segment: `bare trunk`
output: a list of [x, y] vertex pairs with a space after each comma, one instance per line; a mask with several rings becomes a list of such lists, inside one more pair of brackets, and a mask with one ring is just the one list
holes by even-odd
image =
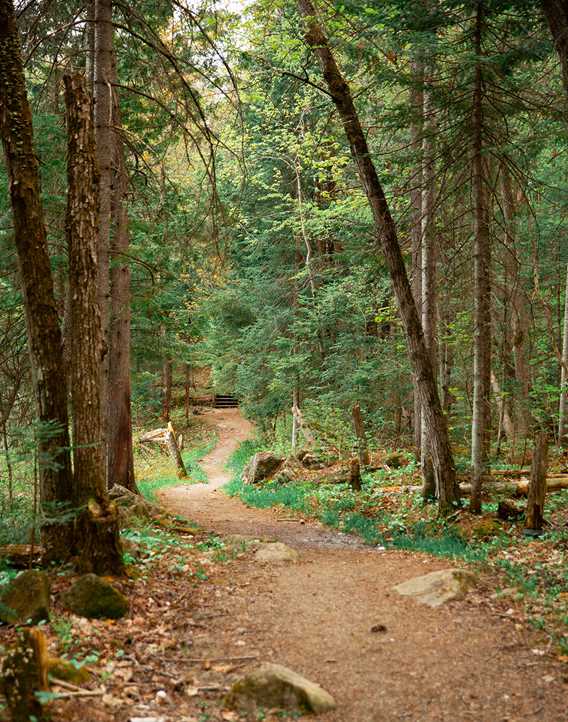
[[68, 199], [66, 228], [69, 253], [69, 288], [72, 301], [70, 311], [70, 378], [73, 412], [74, 497], [77, 507], [81, 509], [76, 525], [77, 529], [76, 544], [79, 555], [79, 566], [82, 571], [115, 575], [123, 573], [123, 567], [116, 506], [109, 502], [106, 492], [105, 463], [102, 436], [100, 385], [102, 346], [101, 322], [97, 294], [98, 290], [97, 257], [98, 183], [96, 166], [95, 143], [91, 112], [91, 100], [83, 76], [65, 76], [65, 94], [68, 137]]
[[547, 483], [546, 479], [548, 463], [548, 438], [546, 432], [541, 432], [537, 437], [535, 441], [528, 493], [525, 527], [528, 532], [542, 532], [544, 517], [544, 506], [547, 487]]
[[367, 438], [366, 435], [359, 402], [357, 402], [352, 409], [353, 424], [358, 446], [358, 454], [359, 464], [361, 468], [369, 465], [370, 461]]
[[187, 425], [189, 424], [190, 406], [190, 400], [191, 378], [191, 369], [190, 365], [186, 363], [184, 366], [185, 379], [184, 380], [184, 409], [186, 424]]
[[[108, 397], [107, 422], [107, 483], [109, 488], [114, 484], [119, 484], [134, 492], [138, 491], [134, 476], [131, 406], [130, 353], [131, 327], [130, 286], [130, 268], [126, 260], [129, 244], [128, 215], [125, 198], [127, 190], [128, 178], [124, 159], [123, 144], [119, 132], [114, 132], [115, 171], [112, 204], [112, 215], [114, 222], [114, 236], [111, 249], [112, 266], [111, 271], [111, 297], [109, 338]], [[113, 103], [113, 114], [115, 129], [121, 127], [120, 110], [117, 96]]]
[[170, 421], [168, 423], [166, 437], [166, 441], [169, 453], [176, 466], [177, 474], [178, 478], [183, 478], [187, 477], [187, 472], [176, 437], [175, 431]]
[[162, 378], [162, 419], [167, 422], [170, 420], [172, 389], [172, 362], [170, 358], [163, 361]]
[[[416, 167], [411, 194], [412, 215], [411, 228], [412, 256], [412, 290], [416, 305], [421, 309], [422, 297], [422, 208], [423, 164], [419, 156]], [[423, 94], [424, 68], [421, 60], [415, 60], [412, 66], [414, 84], [411, 93], [410, 102], [412, 107], [414, 118], [410, 131], [412, 148], [418, 155], [422, 147], [424, 103]], [[421, 458], [422, 416], [419, 394], [415, 383], [413, 391], [414, 419], [413, 423], [414, 441], [417, 457]]]
[[493, 372], [491, 372], [491, 385], [496, 399], [499, 416], [501, 420], [503, 429], [507, 438], [510, 442], [514, 442], [516, 435], [515, 428], [507, 397], [502, 390], [497, 378]]
[[[34, 152], [31, 113], [27, 98], [19, 40], [12, 0], [0, 0], [0, 127], [10, 185], [10, 196], [14, 221], [14, 235], [24, 302], [34, 391], [39, 419], [43, 426], [39, 439], [39, 447], [41, 499], [43, 509], [53, 520], [55, 504], [62, 505], [68, 504], [72, 497], [72, 481], [69, 446], [67, 397], [61, 333], [54, 292], [40, 192], [38, 162]], [[41, 530], [47, 558], [65, 558], [69, 555], [71, 529], [69, 525], [48, 524]]]
[[297, 449], [300, 427], [299, 389], [296, 384], [293, 390], [292, 407], [292, 428], [291, 445], [292, 453]]
[[[436, 198], [435, 175], [435, 136], [436, 130], [431, 89], [423, 93], [424, 105], [423, 172], [421, 265], [422, 277], [421, 287], [422, 293], [422, 325], [424, 333], [424, 340], [430, 356], [434, 378], [438, 377], [438, 358], [436, 338], [437, 306], [437, 255], [435, 231], [435, 212]], [[425, 418], [422, 418], [421, 431], [421, 467], [423, 479], [423, 499], [428, 502], [437, 496], [436, 481], [430, 449], [429, 430]], [[433, 70], [433, 64], [429, 64], [425, 71], [425, 81], [429, 83]]]
[[409, 356], [419, 392], [422, 410], [429, 428], [435, 472], [438, 480], [440, 510], [445, 514], [459, 502], [459, 495], [445, 417], [442, 411], [431, 361], [424, 339], [422, 328], [398, 241], [396, 228], [368, 148], [367, 142], [358, 117], [349, 88], [343, 77], [329, 48], [327, 39], [316, 17], [316, 12], [311, 0], [298, 0], [299, 13], [306, 18], [306, 41], [318, 58], [331, 96], [339, 114], [374, 218], [377, 246], [383, 253], [391, 278], [399, 309], [405, 328]]
[[486, 471], [488, 444], [488, 430], [491, 418], [490, 407], [491, 335], [491, 292], [490, 279], [491, 257], [486, 182], [487, 174], [485, 152], [483, 99], [484, 89], [482, 62], [482, 35], [484, 19], [484, 6], [480, 3], [477, 8], [474, 36], [474, 48], [478, 59], [476, 64], [473, 103], [473, 184], [474, 206], [474, 373], [472, 435], [472, 485], [471, 510], [477, 513], [481, 511], [481, 488], [483, 475]]
[[544, 14], [548, 22], [555, 46], [560, 59], [564, 88], [568, 97], [568, 5], [565, 0], [542, 0], [542, 6]]
[[558, 442], [560, 447], [564, 447], [568, 446], [568, 375], [567, 371], [568, 363], [568, 264], [566, 270], [566, 280], [563, 329], [562, 361], [561, 368], [559, 413], [558, 436]]
[[114, 144], [114, 134], [112, 126], [113, 33], [112, 18], [112, 0], [94, 0], [95, 37], [94, 42], [94, 108], [97, 162], [99, 175], [99, 187], [98, 260], [98, 291], [97, 295], [101, 316], [103, 355], [101, 382], [101, 414], [103, 446], [105, 461], [107, 453], [107, 417], [108, 399], [110, 299], [110, 248], [112, 192], [112, 156]]

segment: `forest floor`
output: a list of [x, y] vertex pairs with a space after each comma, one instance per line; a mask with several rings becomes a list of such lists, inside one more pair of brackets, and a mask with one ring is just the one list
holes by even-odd
[[[219, 489], [230, 479], [226, 460], [253, 429], [235, 410], [204, 412], [203, 421], [218, 433], [219, 443], [201, 462], [209, 483], [181, 484], [158, 491], [159, 500], [172, 514], [163, 530], [156, 524], [124, 532], [133, 545], [128, 579], [114, 582], [130, 597], [130, 615], [116, 622], [87, 620], [70, 615], [58, 606], [59, 593], [73, 578], [54, 572], [51, 587], [55, 602], [50, 624], [45, 626], [51, 651], [89, 669], [88, 698], [77, 688], [61, 687], [49, 707], [52, 720], [86, 722], [145, 720], [149, 722], [232, 722], [247, 719], [224, 707], [225, 692], [236, 678], [262, 661], [278, 662], [324, 686], [337, 699], [337, 710], [316, 717], [323, 722], [451, 722], [567, 721], [568, 666], [558, 661], [545, 636], [521, 622], [513, 600], [496, 595], [491, 577], [481, 577], [477, 588], [464, 599], [433, 610], [391, 591], [398, 582], [455, 564], [423, 553], [397, 551], [365, 545], [358, 538], [332, 531], [319, 523], [291, 516], [288, 509], [251, 509]], [[254, 559], [255, 541], [280, 540], [298, 551], [298, 562], [265, 564]], [[298, 718], [267, 710], [254, 719], [269, 722]], [[4, 629], [0, 642], [9, 644], [14, 631]]]

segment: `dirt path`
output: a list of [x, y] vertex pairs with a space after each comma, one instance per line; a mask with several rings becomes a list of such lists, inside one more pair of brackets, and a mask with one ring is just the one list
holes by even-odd
[[[237, 560], [217, 587], [210, 611], [213, 626], [195, 642], [197, 651], [222, 655], [251, 654], [290, 666], [327, 688], [338, 700], [338, 710], [317, 718], [327, 722], [447, 721], [514, 722], [534, 720], [557, 722], [568, 720], [568, 670], [548, 657], [539, 638], [507, 619], [507, 608], [490, 599], [490, 590], [480, 590], [465, 601], [434, 610], [390, 592], [393, 585], [414, 576], [450, 566], [448, 562], [418, 554], [376, 551], [347, 536], [334, 534], [319, 525], [279, 521], [283, 517], [273, 510], [252, 510], [218, 490], [229, 478], [224, 466], [230, 454], [252, 429], [236, 410], [208, 412], [208, 419], [219, 427], [219, 446], [202, 462], [211, 483], [171, 488], [160, 497], [167, 507], [220, 534], [241, 534], [248, 537], [278, 539], [296, 548], [301, 555], [299, 563], [269, 567], [255, 562], [248, 556]], [[371, 627], [384, 624], [386, 632], [372, 633]]]

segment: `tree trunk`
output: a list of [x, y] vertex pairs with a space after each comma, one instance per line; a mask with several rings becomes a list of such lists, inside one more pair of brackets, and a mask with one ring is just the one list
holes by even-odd
[[184, 383], [184, 409], [186, 425], [189, 425], [190, 405], [191, 374], [191, 368], [189, 364], [185, 362], [184, 367], [184, 372], [185, 376]]
[[[420, 156], [423, 142], [424, 108], [423, 88], [424, 76], [424, 69], [422, 59], [417, 59], [412, 63], [413, 85], [410, 97], [410, 101], [413, 113], [413, 122], [410, 129], [412, 147], [415, 153], [419, 155], [412, 184], [411, 197], [412, 214], [411, 229], [412, 257], [412, 289], [415, 303], [421, 310], [422, 298], [422, 210], [423, 163]], [[422, 416], [419, 394], [416, 384], [414, 384], [413, 395], [414, 414], [413, 419], [414, 443], [416, 450], [417, 458], [421, 458]]]
[[568, 97], [568, 3], [564, 0], [542, 0], [542, 6], [544, 14], [548, 22], [549, 26], [560, 61], [561, 65], [563, 82], [565, 91]]
[[[435, 139], [436, 127], [433, 115], [432, 93], [430, 89], [423, 93], [424, 109], [423, 167], [421, 266], [422, 278], [421, 286], [422, 294], [422, 325], [424, 333], [424, 340], [430, 356], [434, 378], [438, 377], [438, 358], [436, 338], [437, 306], [437, 246], [435, 234], [435, 213], [436, 197], [435, 174]], [[422, 418], [421, 431], [421, 468], [423, 479], [423, 499], [428, 502], [437, 496], [436, 481], [430, 449], [429, 429], [424, 417]], [[433, 63], [429, 63], [425, 71], [425, 82], [430, 82], [430, 77], [433, 73]]]
[[[38, 162], [34, 152], [31, 113], [27, 98], [17, 27], [11, 0], [0, 0], [0, 127], [10, 185], [10, 195], [14, 220], [14, 234], [24, 301], [34, 392], [39, 420], [42, 426], [39, 436], [39, 470], [42, 507], [47, 516], [54, 520], [55, 506], [67, 505], [73, 497], [68, 428], [67, 393], [61, 333], [54, 292], [40, 192]], [[49, 523], [43, 526], [42, 536], [47, 558], [68, 558], [72, 528], [67, 524]]]
[[568, 374], [567, 370], [568, 366], [568, 266], [567, 264], [566, 273], [565, 302], [564, 307], [563, 337], [560, 388], [558, 437], [558, 442], [560, 447], [564, 447], [568, 446]]
[[548, 461], [548, 438], [546, 432], [541, 432], [537, 437], [535, 442], [528, 493], [526, 518], [525, 527], [527, 531], [536, 532], [542, 531], [544, 516], [544, 507], [547, 484], [546, 480]]
[[292, 424], [291, 447], [293, 453], [297, 449], [299, 434], [301, 426], [300, 417], [300, 393], [297, 385], [293, 388], [292, 409]]
[[0, 680], [0, 687], [5, 697], [12, 722], [28, 722], [32, 720], [38, 722], [48, 719], [44, 714], [43, 706], [36, 695], [37, 692], [45, 692], [49, 690], [48, 679], [48, 660], [47, 643], [44, 633], [40, 629], [32, 628], [23, 630], [18, 633], [15, 646], [8, 654], [3, 661]]
[[474, 48], [477, 58], [474, 83], [472, 128], [473, 136], [473, 184], [474, 206], [474, 375], [472, 437], [472, 485], [471, 510], [475, 513], [481, 512], [481, 487], [483, 475], [486, 471], [488, 444], [488, 432], [491, 416], [490, 411], [491, 333], [491, 290], [490, 279], [491, 255], [486, 184], [486, 170], [483, 105], [484, 85], [482, 63], [482, 37], [484, 18], [484, 9], [481, 2], [477, 6], [474, 35]]
[[102, 574], [122, 574], [123, 567], [116, 507], [109, 502], [106, 492], [105, 465], [102, 432], [100, 385], [102, 349], [101, 321], [98, 300], [97, 246], [98, 195], [94, 129], [91, 114], [91, 102], [83, 76], [65, 76], [65, 95], [68, 138], [68, 198], [66, 231], [69, 253], [69, 288], [72, 301], [70, 311], [71, 351], [70, 378], [73, 412], [74, 497], [77, 507], [81, 509], [77, 522], [76, 542], [80, 570]]
[[98, 234], [98, 290], [97, 294], [101, 317], [103, 356], [101, 380], [101, 400], [102, 434], [105, 463], [107, 454], [107, 426], [108, 392], [110, 328], [110, 251], [112, 196], [112, 159], [114, 143], [112, 108], [113, 50], [112, 0], [94, 0], [95, 37], [94, 42], [94, 110], [97, 164], [99, 175], [99, 211]]
[[167, 422], [170, 420], [172, 389], [172, 359], [165, 359], [163, 363], [162, 376], [162, 419]]
[[359, 464], [361, 468], [368, 466], [370, 462], [368, 444], [359, 402], [357, 402], [352, 409], [352, 416], [354, 429], [358, 445], [358, 454]]
[[[131, 329], [130, 284], [130, 268], [125, 259], [129, 246], [128, 214], [125, 200], [128, 182], [124, 158], [122, 138], [118, 132], [114, 132], [115, 173], [113, 186], [112, 215], [114, 222], [114, 235], [111, 251], [112, 264], [111, 271], [111, 303], [110, 310], [107, 427], [107, 483], [109, 488], [118, 483], [133, 492], [138, 492], [134, 476], [131, 407], [130, 353]], [[113, 113], [115, 131], [121, 127], [119, 103], [115, 94]]]
[[327, 39], [316, 17], [316, 12], [311, 0], [298, 0], [299, 13], [306, 18], [306, 41], [318, 57], [328, 88], [341, 119], [373, 215], [378, 246], [382, 251], [391, 277], [399, 309], [405, 328], [409, 356], [420, 397], [421, 405], [432, 440], [432, 454], [440, 494], [439, 501], [441, 513], [449, 512], [459, 502], [459, 490], [456, 483], [455, 471], [446, 422], [441, 407], [431, 361], [424, 339], [422, 328], [398, 241], [396, 228], [375, 168], [370, 156], [368, 145], [355, 108], [350, 90], [341, 73], [329, 48]]

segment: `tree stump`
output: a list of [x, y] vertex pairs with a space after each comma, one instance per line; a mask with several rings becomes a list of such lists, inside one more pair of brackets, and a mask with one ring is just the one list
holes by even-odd
[[4, 660], [0, 685], [5, 696], [12, 722], [28, 722], [33, 719], [39, 722], [45, 719], [42, 706], [36, 696], [36, 692], [49, 690], [48, 683], [47, 645], [45, 637], [42, 631], [33, 628], [20, 633], [15, 647], [11, 650]]
[[176, 438], [175, 432], [172, 423], [168, 422], [166, 437], [166, 441], [169, 452], [176, 466], [178, 479], [187, 477], [187, 473]]
[[547, 485], [546, 478], [548, 462], [548, 437], [545, 431], [538, 434], [535, 443], [531, 471], [531, 475], [529, 484], [525, 528], [527, 535], [539, 535], [542, 531], [544, 516], [544, 507]]
[[357, 402], [352, 409], [352, 413], [353, 425], [358, 444], [358, 449], [359, 463], [361, 467], [369, 466], [370, 461], [368, 447], [361, 410], [359, 402]]
[[361, 491], [361, 483], [360, 466], [358, 458], [353, 458], [350, 463], [350, 484], [351, 488], [355, 491]]

